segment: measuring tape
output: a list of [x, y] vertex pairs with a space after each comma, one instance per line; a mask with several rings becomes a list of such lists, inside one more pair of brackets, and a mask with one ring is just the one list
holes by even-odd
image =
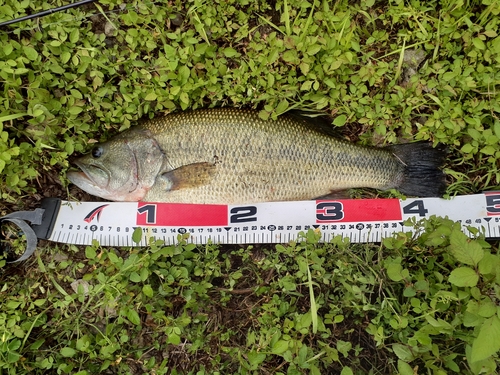
[[[465, 233], [470, 233], [468, 227], [476, 228], [488, 238], [500, 238], [500, 192], [489, 192], [481, 194], [458, 196], [448, 200], [437, 198], [381, 199], [352, 199], [273, 202], [243, 205], [212, 205], [140, 202], [71, 202], [53, 198], [44, 199], [36, 211], [12, 213], [0, 219], [19, 223], [29, 221], [36, 238], [77, 245], [90, 245], [96, 239], [102, 246], [147, 246], [151, 239], [163, 240], [166, 245], [177, 243], [179, 234], [189, 234], [188, 241], [197, 244], [215, 243], [230, 244], [286, 243], [296, 239], [299, 232], [317, 228], [321, 234], [321, 241], [328, 242], [338, 235], [349, 238], [352, 243], [377, 242], [398, 232], [413, 232], [414, 228], [404, 224], [409, 219], [427, 219], [433, 215], [448, 218], [461, 224]], [[138, 228], [142, 229], [141, 241], [137, 243], [132, 240], [132, 234]], [[28, 249], [18, 261], [26, 259], [34, 249]], [[27, 239], [31, 248], [33, 242]], [[25, 227], [20, 229], [27, 232]]]

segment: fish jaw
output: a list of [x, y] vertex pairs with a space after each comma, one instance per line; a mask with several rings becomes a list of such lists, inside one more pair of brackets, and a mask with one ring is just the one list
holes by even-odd
[[105, 199], [115, 201], [128, 201], [130, 202], [142, 200], [146, 195], [148, 190], [145, 187], [139, 186], [131, 192], [123, 191], [119, 192], [115, 190], [114, 191], [109, 189], [107, 184], [104, 186], [98, 184], [86, 172], [83, 167], [81, 172], [71, 171], [67, 173], [67, 176], [70, 181], [81, 189], [92, 195]]

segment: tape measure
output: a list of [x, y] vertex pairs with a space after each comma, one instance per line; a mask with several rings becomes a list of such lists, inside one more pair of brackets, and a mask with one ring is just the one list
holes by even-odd
[[[448, 200], [436, 198], [386, 199], [354, 199], [272, 202], [243, 205], [212, 205], [140, 202], [71, 202], [53, 198], [44, 199], [36, 211], [12, 213], [0, 219], [14, 222], [19, 226], [19, 222], [31, 221], [32, 234], [27, 237], [28, 244], [26, 253], [16, 261], [25, 260], [33, 250], [33, 237], [41, 239], [77, 245], [90, 245], [96, 239], [102, 246], [147, 246], [151, 239], [163, 240], [166, 245], [177, 243], [179, 234], [189, 234], [188, 241], [197, 244], [215, 243], [230, 244], [286, 243], [296, 239], [298, 233], [310, 229], [320, 230], [323, 242], [328, 242], [338, 235], [349, 238], [352, 243], [377, 242], [396, 233], [414, 231], [414, 227], [404, 225], [408, 218], [427, 219], [433, 215], [444, 217], [461, 223], [465, 234], [470, 233], [468, 227], [476, 228], [488, 238], [500, 238], [500, 192], [487, 192], [482, 194], [458, 196]], [[137, 243], [132, 240], [132, 233], [139, 227], [143, 232], [141, 241]], [[26, 225], [20, 229], [26, 233]]]

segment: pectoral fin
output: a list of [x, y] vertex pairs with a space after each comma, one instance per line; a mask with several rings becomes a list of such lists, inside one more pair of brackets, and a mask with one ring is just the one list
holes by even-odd
[[166, 190], [176, 190], [188, 188], [193, 188], [205, 185], [209, 183], [215, 174], [216, 170], [216, 165], [206, 162], [200, 162], [186, 165], [165, 173], [161, 174], [160, 178], [165, 184]]

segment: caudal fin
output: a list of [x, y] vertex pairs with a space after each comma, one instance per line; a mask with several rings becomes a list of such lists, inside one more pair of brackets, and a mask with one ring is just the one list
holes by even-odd
[[405, 166], [403, 177], [396, 189], [406, 195], [422, 197], [439, 197], [443, 195], [446, 189], [445, 173], [441, 170], [446, 154], [446, 148], [442, 145], [435, 148], [428, 142], [418, 142], [414, 143], [387, 146], [388, 148]]

